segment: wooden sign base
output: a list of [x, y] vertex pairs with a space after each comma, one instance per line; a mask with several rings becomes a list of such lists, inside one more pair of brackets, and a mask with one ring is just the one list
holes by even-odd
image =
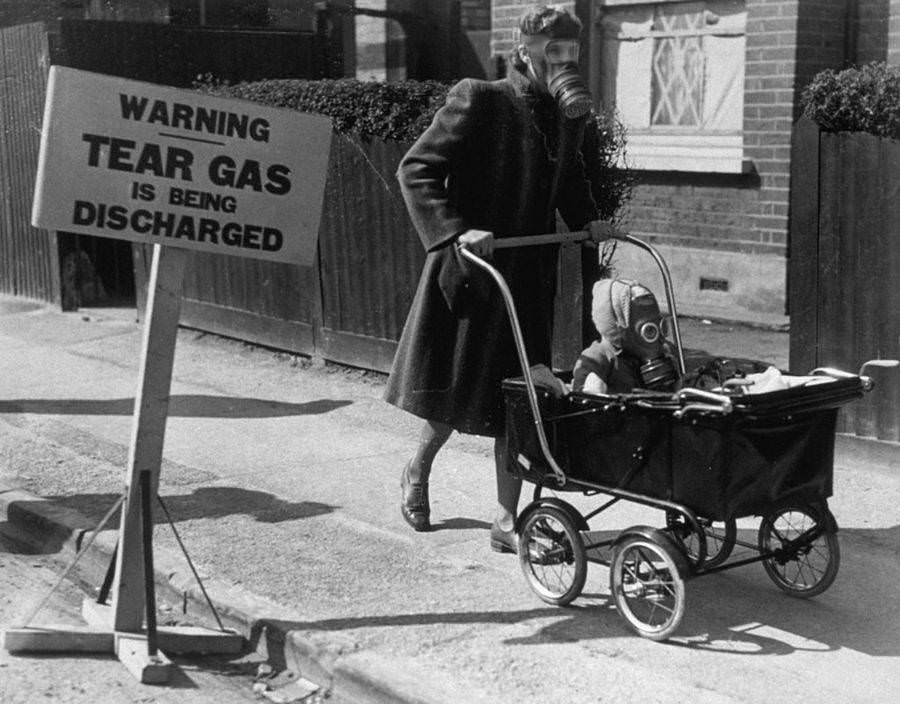
[[65, 627], [8, 629], [3, 634], [3, 646], [10, 652], [71, 652], [114, 653], [142, 683], [163, 685], [169, 681], [175, 666], [162, 652], [236, 654], [243, 648], [243, 639], [238, 633], [197, 628], [157, 628], [152, 561], [152, 509], [157, 495], [180, 309], [182, 284], [187, 252], [177, 248], [154, 245], [152, 268], [149, 282], [139, 386], [136, 399], [128, 463], [127, 492], [122, 511], [111, 607], [86, 598], [81, 614], [91, 628], [75, 629]]

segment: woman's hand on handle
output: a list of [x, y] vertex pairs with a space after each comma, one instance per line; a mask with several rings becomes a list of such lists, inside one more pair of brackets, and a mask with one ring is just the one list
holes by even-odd
[[625, 234], [624, 231], [619, 230], [614, 224], [608, 221], [600, 220], [595, 220], [588, 223], [585, 230], [589, 236], [588, 244], [598, 245], [610, 239], [623, 239]]
[[488, 231], [473, 229], [469, 229], [458, 236], [457, 241], [459, 246], [466, 249], [483, 258], [489, 258], [493, 255], [494, 247], [494, 236], [492, 232]]

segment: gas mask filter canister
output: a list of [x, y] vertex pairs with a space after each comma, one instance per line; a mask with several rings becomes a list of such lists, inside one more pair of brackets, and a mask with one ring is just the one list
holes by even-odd
[[664, 353], [663, 335], [660, 329], [661, 316], [655, 297], [649, 291], [633, 298], [630, 303], [630, 315], [631, 323], [624, 334], [623, 346], [641, 359], [639, 370], [642, 384], [646, 389], [659, 390], [670, 388], [676, 383], [678, 376], [672, 358]]
[[580, 48], [579, 41], [570, 39], [556, 39], [548, 42], [544, 48], [544, 54], [547, 61], [547, 88], [566, 117], [572, 119], [580, 118], [590, 112], [592, 105], [590, 93], [577, 67]]

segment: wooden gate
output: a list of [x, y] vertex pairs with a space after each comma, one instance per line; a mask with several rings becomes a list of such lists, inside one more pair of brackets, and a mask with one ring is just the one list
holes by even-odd
[[[831, 366], [855, 372], [869, 358], [900, 358], [900, 288], [896, 285], [900, 268], [900, 142], [861, 133], [821, 133], [816, 124], [804, 118], [795, 127], [792, 160], [791, 225], [789, 250], [790, 366], [794, 372], [804, 372], [818, 366]], [[866, 372], [876, 380], [876, 391], [861, 401], [844, 408], [838, 430], [890, 441], [900, 441], [900, 372], [896, 369], [871, 369]]]

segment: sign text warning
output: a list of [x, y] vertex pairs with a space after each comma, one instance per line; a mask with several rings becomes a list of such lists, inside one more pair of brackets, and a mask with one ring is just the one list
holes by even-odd
[[307, 265], [313, 262], [321, 211], [332, 126], [327, 118], [55, 66], [50, 71], [32, 221], [34, 226]]

